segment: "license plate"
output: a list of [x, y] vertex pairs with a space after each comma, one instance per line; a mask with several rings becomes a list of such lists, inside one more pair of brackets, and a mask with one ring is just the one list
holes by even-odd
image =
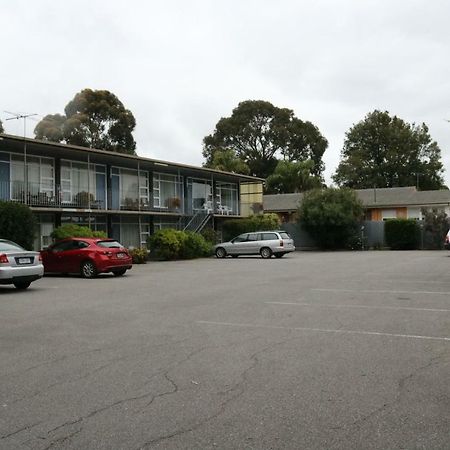
[[31, 258], [18, 258], [18, 264], [31, 264]]
[[125, 253], [117, 253], [117, 258], [122, 259], [126, 257]]

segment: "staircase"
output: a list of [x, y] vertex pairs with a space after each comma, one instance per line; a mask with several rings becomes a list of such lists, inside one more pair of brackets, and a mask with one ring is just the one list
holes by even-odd
[[194, 214], [194, 215], [185, 226], [183, 230], [184, 231], [200, 232], [205, 226], [208, 222], [212, 216], [212, 214], [202, 210]]

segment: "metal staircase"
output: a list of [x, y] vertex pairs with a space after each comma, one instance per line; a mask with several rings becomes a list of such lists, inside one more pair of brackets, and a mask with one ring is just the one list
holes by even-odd
[[212, 213], [209, 213], [205, 211], [201, 210], [201, 211], [196, 212], [185, 226], [183, 230], [184, 231], [200, 232], [205, 226], [208, 222], [212, 216]]

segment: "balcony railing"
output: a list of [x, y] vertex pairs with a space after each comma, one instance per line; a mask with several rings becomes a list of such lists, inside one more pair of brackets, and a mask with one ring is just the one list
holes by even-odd
[[[150, 199], [145, 197], [127, 196], [120, 198], [119, 193], [109, 189], [103, 194], [99, 192], [94, 193], [89, 191], [88, 187], [79, 187], [76, 193], [64, 189], [59, 185], [54, 186], [43, 183], [0, 182], [0, 200], [13, 201], [26, 204], [32, 207], [59, 208], [106, 210], [141, 211], [149, 211], [184, 214], [184, 201], [178, 197], [166, 199], [160, 207], [152, 205]], [[234, 215], [237, 213], [231, 208], [220, 204], [213, 205], [205, 203], [201, 209], [207, 214]], [[199, 210], [195, 209], [191, 215]]]

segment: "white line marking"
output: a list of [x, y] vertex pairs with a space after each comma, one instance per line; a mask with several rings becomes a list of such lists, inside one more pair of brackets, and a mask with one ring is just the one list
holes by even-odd
[[441, 309], [423, 308], [405, 307], [383, 306], [359, 305], [347, 305], [317, 304], [304, 303], [288, 302], [272, 302], [268, 301], [270, 302], [265, 302], [266, 304], [285, 305], [305, 306], [316, 307], [346, 308], [357, 308], [378, 309], [401, 310], [423, 311], [434, 312], [450, 312], [450, 309]]
[[360, 293], [372, 293], [395, 294], [431, 294], [446, 295], [450, 295], [450, 292], [428, 291], [417, 291], [395, 290], [361, 290], [339, 289], [330, 289], [316, 288], [312, 288], [311, 291], [330, 292], [337, 292]]
[[240, 323], [214, 322], [215, 321], [196, 321], [200, 324], [224, 326], [241, 327], [261, 328], [297, 331], [321, 332], [328, 333], [352, 334], [363, 335], [369, 335], [391, 337], [409, 338], [416, 339], [429, 340], [446, 341], [450, 342], [450, 337], [441, 337], [417, 335], [412, 335], [365, 331], [351, 330], [329, 329], [298, 327], [292, 327], [276, 326], [252, 324]]

